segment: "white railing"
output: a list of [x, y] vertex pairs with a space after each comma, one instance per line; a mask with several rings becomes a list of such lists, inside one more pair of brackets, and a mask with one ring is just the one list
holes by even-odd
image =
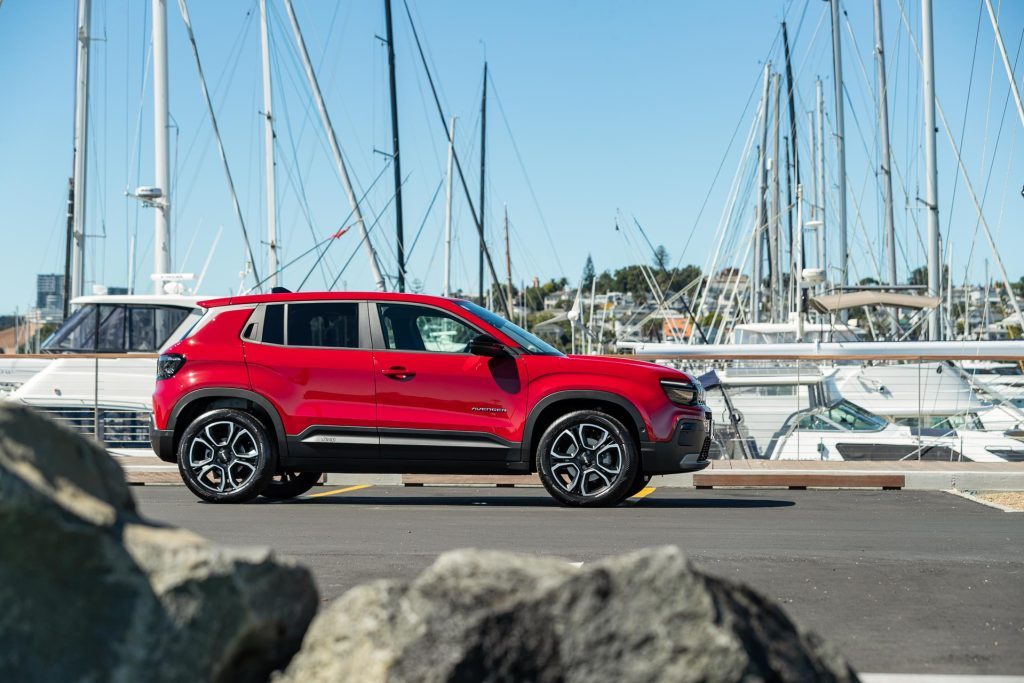
[[930, 460], [1000, 462], [1024, 461], [1024, 376], [1019, 365], [1024, 356], [1024, 342], [973, 342], [845, 343], [816, 343], [741, 345], [623, 344], [638, 357], [674, 366], [707, 380], [709, 404], [716, 414], [717, 433], [712, 457], [757, 457], [788, 460]]

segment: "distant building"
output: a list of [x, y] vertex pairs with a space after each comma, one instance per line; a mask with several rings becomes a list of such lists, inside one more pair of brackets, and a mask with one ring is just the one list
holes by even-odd
[[693, 320], [690, 316], [676, 315], [667, 315], [662, 318], [662, 337], [667, 341], [672, 341], [688, 339], [693, 332]]
[[37, 288], [36, 307], [39, 311], [41, 316], [45, 318], [59, 317], [63, 310], [65, 277], [63, 274], [37, 274]]
[[567, 288], [566, 289], [554, 292], [545, 296], [543, 302], [544, 310], [560, 310], [572, 305], [576, 294], [576, 290]]

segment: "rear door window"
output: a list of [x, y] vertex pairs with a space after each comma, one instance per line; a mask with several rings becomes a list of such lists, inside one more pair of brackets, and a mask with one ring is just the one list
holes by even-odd
[[287, 306], [287, 332], [286, 343], [291, 346], [342, 348], [359, 348], [359, 304], [352, 302], [318, 302], [314, 303], [294, 303]]

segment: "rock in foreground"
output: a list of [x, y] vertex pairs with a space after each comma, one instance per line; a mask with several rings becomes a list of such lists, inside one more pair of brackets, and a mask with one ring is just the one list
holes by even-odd
[[0, 681], [170, 681], [265, 680], [271, 671], [284, 666], [297, 648], [319, 602], [312, 577], [306, 569], [275, 559], [268, 550], [235, 551], [216, 548], [187, 531], [155, 525], [140, 518], [121, 470], [97, 445], [23, 407], [0, 403], [0, 667]]
[[662, 547], [617, 557], [577, 569], [563, 561], [493, 552], [459, 551], [446, 554], [411, 583], [379, 581], [350, 590], [315, 619], [298, 654], [284, 674], [286, 681], [442, 682], [455, 681], [619, 682], [640, 681], [854, 681], [857, 675], [834, 649], [795, 625], [781, 608], [749, 588], [709, 576], [695, 569], [676, 548]]

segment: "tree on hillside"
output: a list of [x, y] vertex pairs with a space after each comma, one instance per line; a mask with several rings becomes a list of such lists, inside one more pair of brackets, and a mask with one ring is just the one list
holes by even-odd
[[581, 283], [581, 287], [585, 290], [589, 290], [596, 276], [595, 269], [591, 255], [588, 254], [584, 267]]
[[[928, 266], [921, 266], [912, 270], [908, 282], [909, 285], [928, 286]], [[942, 271], [942, 277], [940, 281], [940, 287], [944, 287], [945, 283], [948, 279], [948, 266], [943, 264]]]
[[669, 255], [668, 251], [664, 245], [660, 245], [654, 250], [653, 260], [655, 267], [662, 271], [666, 271], [669, 263]]

